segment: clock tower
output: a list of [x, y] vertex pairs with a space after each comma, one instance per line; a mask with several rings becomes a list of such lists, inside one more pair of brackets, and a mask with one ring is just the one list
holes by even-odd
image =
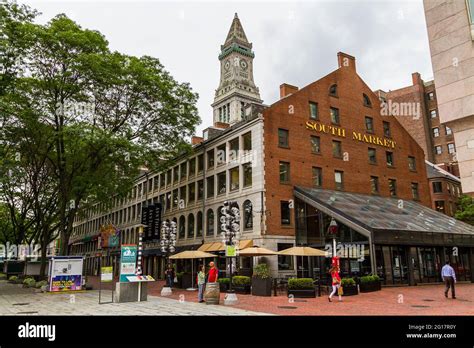
[[262, 104], [260, 97], [259, 90], [254, 83], [253, 72], [253, 65], [254, 53], [252, 50], [252, 44], [248, 42], [247, 38], [240, 21], [236, 13], [224, 44], [221, 47], [221, 52], [219, 56], [220, 66], [220, 84], [216, 91], [213, 106], [213, 118], [214, 122], [220, 122], [232, 124], [241, 120], [244, 118], [244, 109], [247, 104]]

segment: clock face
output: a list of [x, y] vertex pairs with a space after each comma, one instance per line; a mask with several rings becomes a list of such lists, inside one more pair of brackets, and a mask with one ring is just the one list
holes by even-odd
[[230, 68], [230, 62], [231, 61], [227, 60], [224, 65], [225, 72], [226, 70], [227, 72]]
[[240, 67], [244, 70], [246, 70], [248, 67], [248, 62], [247, 64], [246, 60], [242, 59], [240, 61]]

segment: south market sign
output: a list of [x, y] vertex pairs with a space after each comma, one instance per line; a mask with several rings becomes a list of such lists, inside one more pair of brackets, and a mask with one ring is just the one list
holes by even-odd
[[[352, 139], [357, 141], [389, 148], [394, 149], [396, 145], [396, 142], [390, 139], [377, 136], [373, 135], [364, 134], [360, 132], [352, 131]], [[346, 138], [346, 130], [343, 128], [331, 125], [326, 125], [318, 122], [306, 121], [306, 128], [320, 133], [330, 134], [337, 137]]]

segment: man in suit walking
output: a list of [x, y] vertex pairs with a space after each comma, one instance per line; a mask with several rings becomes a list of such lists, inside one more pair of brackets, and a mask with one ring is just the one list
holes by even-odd
[[456, 299], [455, 293], [455, 289], [456, 277], [454, 269], [450, 266], [450, 262], [446, 260], [446, 264], [442, 267], [441, 274], [442, 278], [445, 283], [446, 287], [445, 288], [445, 297], [448, 298], [448, 292], [451, 287], [451, 292], [453, 300], [454, 299]]

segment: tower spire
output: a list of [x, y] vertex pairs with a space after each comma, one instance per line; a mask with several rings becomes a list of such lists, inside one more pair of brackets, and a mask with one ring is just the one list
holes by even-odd
[[235, 13], [234, 18], [233, 20], [223, 47], [226, 47], [233, 43], [238, 43], [246, 45], [249, 45], [249, 43], [237, 13]]

